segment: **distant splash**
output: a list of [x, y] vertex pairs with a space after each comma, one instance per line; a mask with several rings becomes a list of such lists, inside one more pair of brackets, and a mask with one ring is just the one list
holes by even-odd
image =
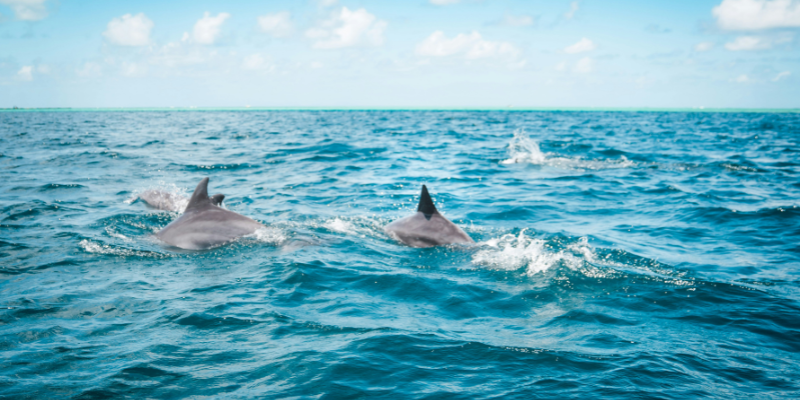
[[564, 249], [555, 252], [546, 241], [528, 236], [523, 228], [518, 235], [508, 234], [479, 243], [480, 249], [472, 257], [473, 263], [491, 268], [503, 270], [519, 270], [524, 268], [526, 274], [530, 276], [547, 270], [561, 263], [576, 271], [584, 266], [586, 262], [596, 262], [595, 252], [588, 243], [588, 238], [582, 237], [576, 242], [570, 244]]
[[532, 139], [521, 129], [514, 130], [514, 136], [508, 146], [509, 158], [499, 162], [505, 165], [523, 163], [521, 164], [543, 165], [563, 169], [583, 169], [594, 170], [613, 169], [632, 168], [637, 166], [637, 163], [627, 159], [624, 155], [615, 160], [608, 159], [604, 160], [588, 160], [580, 158], [572, 158], [548, 154], [541, 151], [539, 143]]

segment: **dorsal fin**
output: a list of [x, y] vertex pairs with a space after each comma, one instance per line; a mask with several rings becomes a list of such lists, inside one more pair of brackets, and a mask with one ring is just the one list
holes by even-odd
[[220, 207], [225, 197], [225, 195], [223, 194], [216, 194], [212, 196], [211, 195], [210, 200], [212, 204]]
[[209, 178], [205, 177], [201, 181], [197, 186], [192, 195], [186, 208], [186, 210], [197, 207], [205, 205], [210, 203], [207, 189], [209, 181]]
[[427, 216], [434, 214], [438, 212], [431, 198], [425, 185], [423, 185], [420, 197], [420, 201], [418, 207], [418, 212], [421, 212]]

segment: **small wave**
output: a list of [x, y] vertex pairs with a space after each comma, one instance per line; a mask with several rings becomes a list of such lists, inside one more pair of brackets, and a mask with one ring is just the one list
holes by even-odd
[[92, 254], [113, 255], [127, 257], [131, 256], [136, 257], [159, 258], [166, 258], [173, 257], [170, 255], [156, 252], [135, 250], [124, 248], [106, 245], [94, 242], [84, 238], [79, 244], [81, 248], [85, 251]]
[[518, 235], [508, 234], [478, 244], [483, 248], [474, 254], [472, 259], [473, 263], [497, 269], [508, 270], [516, 270], [524, 268], [527, 275], [533, 275], [547, 270], [560, 263], [564, 264], [574, 270], [580, 269], [587, 262], [594, 262], [596, 258], [594, 252], [588, 243], [588, 238], [583, 237], [559, 251], [555, 251], [543, 240], [530, 237], [525, 234], [525, 228]]
[[523, 163], [538, 165], [544, 165], [564, 169], [586, 169], [591, 170], [632, 168], [637, 166], [637, 163], [628, 159], [622, 154], [619, 159], [591, 160], [556, 156], [542, 152], [537, 142], [527, 137], [523, 130], [519, 129], [514, 132], [514, 137], [508, 146], [509, 158], [499, 163], [506, 165], [510, 164]]

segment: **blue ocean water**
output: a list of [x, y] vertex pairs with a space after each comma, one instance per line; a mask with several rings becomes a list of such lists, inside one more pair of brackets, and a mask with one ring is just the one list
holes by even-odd
[[[72, 112], [0, 112], [0, 395], [4, 398], [453, 398], [474, 399], [505, 398], [799, 398], [800, 389], [800, 113], [411, 111], [76, 111]], [[164, 246], [153, 235], [180, 214], [149, 209], [136, 195], [150, 188], [188, 196], [202, 177], [210, 177], [210, 193], [224, 193], [226, 208], [263, 222], [268, 228], [231, 244], [206, 251], [184, 251]], [[415, 210], [421, 184], [427, 185], [440, 211], [474, 237], [476, 245], [420, 249], [403, 246], [382, 233], [382, 226]]]

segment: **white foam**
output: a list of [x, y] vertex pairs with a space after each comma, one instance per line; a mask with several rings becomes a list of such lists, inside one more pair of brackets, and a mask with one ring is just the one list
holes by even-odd
[[554, 155], [542, 152], [539, 146], [538, 142], [529, 138], [522, 129], [514, 130], [514, 136], [508, 146], [509, 158], [500, 162], [505, 165], [519, 163], [524, 163], [536, 165], [544, 165], [564, 169], [586, 169], [593, 170], [631, 168], [637, 166], [637, 163], [627, 159], [624, 155], [615, 160], [611, 159], [603, 160], [588, 160], [580, 158], [572, 158]]
[[171, 255], [146, 251], [140, 251], [106, 245], [102, 245], [84, 238], [79, 244], [86, 252], [94, 254], [114, 255], [121, 256], [135, 256], [142, 257], [165, 258], [173, 256]]
[[516, 270], [524, 268], [527, 275], [533, 275], [551, 268], [561, 262], [572, 269], [577, 270], [585, 266], [586, 262], [594, 262], [596, 258], [594, 252], [588, 243], [588, 238], [581, 238], [575, 243], [570, 244], [564, 249], [556, 252], [551, 249], [544, 240], [528, 237], [523, 229], [517, 236], [509, 234], [477, 244], [483, 248], [475, 253], [472, 258], [473, 263], [496, 269], [507, 270]]
[[272, 245], [280, 245], [287, 241], [288, 238], [284, 230], [272, 227], [265, 227], [256, 230], [253, 234], [247, 236], [252, 237], [258, 241], [264, 243]]

